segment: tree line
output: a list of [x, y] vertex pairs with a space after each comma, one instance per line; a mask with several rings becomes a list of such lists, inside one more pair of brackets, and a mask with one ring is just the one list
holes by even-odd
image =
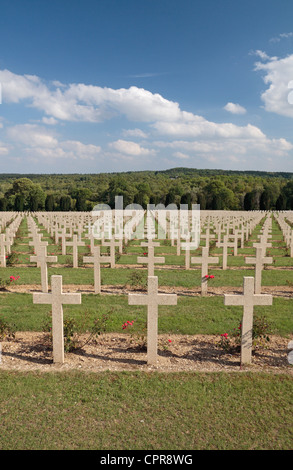
[[98, 204], [108, 204], [111, 208], [115, 208], [115, 196], [123, 196], [124, 207], [130, 204], [138, 204], [144, 208], [149, 204], [162, 205], [176, 204], [179, 209], [180, 204], [187, 204], [190, 209], [193, 204], [200, 204], [201, 210], [293, 210], [293, 173], [244, 172], [217, 170], [203, 170], [179, 168], [163, 171], [151, 171], [116, 173], [106, 173], [82, 175], [78, 174], [70, 175], [65, 174], [51, 175], [0, 175], [0, 211], [90, 211]]

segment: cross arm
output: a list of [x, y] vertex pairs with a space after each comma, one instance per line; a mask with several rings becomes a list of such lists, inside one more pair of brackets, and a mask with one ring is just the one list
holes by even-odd
[[254, 294], [253, 299], [254, 305], [272, 305], [273, 299], [272, 295], [260, 294]]
[[255, 257], [245, 257], [245, 262], [248, 264], [256, 264], [257, 261]]
[[148, 305], [149, 302], [148, 295], [138, 294], [129, 294], [128, 297], [128, 304], [131, 305]]
[[191, 257], [191, 263], [197, 264], [201, 264], [203, 259], [202, 257]]
[[[154, 263], [163, 263], [165, 262], [165, 258], [163, 257], [156, 257], [152, 258], [152, 259]], [[140, 263], [148, 263], [149, 258], [147, 257], [137, 257], [137, 262]]]
[[158, 294], [158, 304], [161, 305], [177, 305], [177, 294]]
[[86, 256], [83, 257], [83, 262], [88, 263], [94, 263], [94, 257]]
[[224, 305], [239, 306], [243, 306], [244, 304], [244, 296], [242, 295], [236, 295], [224, 294]]
[[62, 304], [81, 304], [81, 294], [77, 293], [72, 294], [70, 293], [62, 293], [62, 295], [61, 300]]
[[52, 294], [44, 293], [34, 293], [33, 296], [33, 303], [40, 304], [52, 304]]

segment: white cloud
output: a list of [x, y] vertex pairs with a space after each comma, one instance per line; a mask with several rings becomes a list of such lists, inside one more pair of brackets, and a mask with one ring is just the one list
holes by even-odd
[[228, 102], [224, 107], [225, 110], [233, 114], [244, 114], [246, 113], [246, 109], [240, 105], [236, 103]]
[[109, 147], [123, 154], [125, 154], [131, 156], [153, 155], [154, 155], [155, 151], [154, 150], [150, 150], [142, 147], [138, 143], [130, 141], [127, 141], [120, 139], [116, 141], [109, 144]]
[[7, 136], [14, 141], [25, 145], [31, 147], [45, 147], [50, 148], [58, 146], [58, 140], [46, 129], [34, 124], [24, 124], [22, 125], [16, 125], [7, 129]]
[[[270, 139], [257, 127], [250, 124], [239, 126], [229, 122], [213, 122], [192, 113], [181, 110], [179, 104], [142, 88], [133, 87], [116, 89], [82, 84], [63, 84], [57, 81], [46, 83], [35, 75], [17, 75], [6, 70], [0, 71], [0, 82], [2, 83], [3, 101], [7, 103], [19, 103], [38, 110], [43, 114], [39, 120], [43, 125], [29, 124], [16, 125], [6, 129], [6, 135], [9, 140], [9, 145], [17, 147], [27, 155], [41, 159], [69, 158], [73, 160], [92, 159], [127, 159], [131, 162], [140, 162], [140, 157], [165, 157], [158, 152], [164, 149], [172, 149], [174, 158], [191, 160], [197, 155], [209, 161], [223, 160], [231, 162], [246, 158], [249, 168], [250, 156], [261, 155], [265, 158], [274, 158], [287, 155], [292, 149], [292, 144], [284, 139]], [[293, 117], [293, 106], [288, 103], [288, 84], [293, 78], [293, 55], [282, 59], [271, 57], [261, 51], [254, 52], [262, 61], [256, 63], [255, 69], [264, 74], [264, 82], [268, 87], [262, 95], [265, 109]], [[77, 140], [60, 137], [52, 126], [69, 121], [98, 123], [116, 117], [125, 118], [129, 121], [141, 123], [142, 127], [148, 126], [149, 132], [144, 132], [137, 123], [130, 129], [121, 130], [121, 138], [102, 146], [81, 143]], [[247, 111], [242, 106], [230, 102], [224, 108], [229, 112], [236, 113]], [[148, 139], [148, 143], [134, 142], [135, 139]], [[154, 143], [150, 141], [153, 137], [161, 141]], [[8, 148], [7, 143], [3, 143], [2, 149]]]
[[247, 139], [256, 138], [256, 139], [264, 137], [264, 135], [260, 129], [255, 126], [249, 124], [246, 126], [240, 126], [230, 123], [215, 123], [207, 120], [199, 116], [193, 116], [193, 118], [186, 122], [182, 121], [166, 122], [157, 122], [153, 124], [153, 128], [157, 130], [161, 134], [176, 137], [217, 138], [227, 139], [236, 138], [240, 138]]
[[9, 148], [5, 146], [2, 145], [0, 141], [0, 155], [7, 155], [9, 152]]
[[231, 159], [235, 159], [252, 158], [256, 156], [261, 156], [263, 157], [270, 156], [275, 158], [280, 157], [285, 157], [288, 151], [293, 150], [293, 145], [284, 139], [270, 139], [265, 136], [261, 139], [237, 139], [239, 138], [225, 140], [219, 139], [195, 140], [191, 141], [181, 140], [175, 140], [170, 142], [162, 141], [155, 142], [154, 145], [162, 149], [169, 148], [174, 150], [177, 149], [177, 157], [179, 152], [184, 156], [186, 151], [190, 157], [195, 156], [206, 158], [210, 155], [220, 159], [228, 158]]
[[173, 155], [175, 157], [181, 159], [188, 159], [191, 157], [185, 153], [183, 153], [179, 151], [178, 152], [174, 152]]
[[290, 91], [289, 86], [293, 76], [293, 54], [292, 54], [284, 58], [270, 58], [270, 60], [264, 63], [262, 62], [256, 62], [254, 70], [264, 72], [263, 81], [267, 85], [267, 89], [262, 93], [261, 98], [264, 104], [265, 110], [281, 115], [293, 118], [293, 106], [290, 102]]
[[288, 32], [290, 33], [282, 33], [277, 36], [270, 39], [270, 42], [279, 42], [282, 40], [280, 39], [285, 39], [292, 38], [293, 36], [293, 32]]
[[66, 87], [56, 87], [56, 82], [52, 85], [56, 88], [51, 89], [37, 76], [14, 74], [6, 69], [0, 72], [0, 80], [3, 90], [3, 101], [9, 103], [18, 103], [23, 100], [27, 106], [36, 108], [53, 118], [68, 121], [100, 122], [118, 115], [123, 115], [131, 121], [148, 122], [159, 120], [172, 121], [190, 114], [180, 110], [178, 103], [167, 100], [159, 94], [154, 94], [147, 90], [133, 86], [128, 89], [123, 88], [115, 90], [110, 88], [80, 84], [71, 84]]
[[144, 139], [148, 138], [148, 134], [141, 130], [142, 129], [135, 129], [123, 130], [123, 132], [122, 132], [125, 137], [131, 137], [146, 138]]
[[34, 124], [24, 124], [22, 125], [18, 125], [8, 128], [6, 132], [8, 138], [15, 147], [21, 146], [22, 150], [32, 158], [39, 158], [54, 159], [58, 158], [77, 159], [93, 159], [100, 154], [101, 150], [100, 146], [89, 144], [83, 144], [82, 142], [71, 140], [67, 140], [63, 141], [58, 139], [54, 134], [45, 127]]
[[54, 118], [52, 117], [46, 118], [48, 117], [43, 117], [42, 120], [43, 123], [49, 125], [55, 125], [59, 122]]

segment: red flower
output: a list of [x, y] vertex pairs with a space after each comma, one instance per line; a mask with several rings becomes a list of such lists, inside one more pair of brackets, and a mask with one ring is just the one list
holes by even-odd
[[168, 342], [172, 343], [171, 342], [173, 341], [169, 339], [168, 338]]
[[133, 325], [134, 321], [129, 321], [125, 322], [122, 326], [122, 329], [126, 329], [128, 326], [129, 325]]
[[209, 278], [209, 275], [205, 275], [205, 278]]
[[211, 278], [212, 278], [216, 277], [213, 275], [208, 276]]

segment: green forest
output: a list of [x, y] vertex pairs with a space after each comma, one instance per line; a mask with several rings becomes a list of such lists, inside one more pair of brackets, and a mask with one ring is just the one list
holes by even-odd
[[134, 203], [146, 208], [148, 204], [163, 205], [176, 204], [179, 208], [181, 204], [188, 204], [189, 209], [194, 204], [200, 204], [201, 210], [293, 210], [293, 173], [275, 172], [204, 170], [185, 168], [175, 168], [170, 170], [115, 173], [83, 174], [0, 174], [0, 211], [90, 211], [98, 204], [108, 204], [111, 208], [115, 208], [115, 196], [123, 196], [124, 209], [127, 205]]

